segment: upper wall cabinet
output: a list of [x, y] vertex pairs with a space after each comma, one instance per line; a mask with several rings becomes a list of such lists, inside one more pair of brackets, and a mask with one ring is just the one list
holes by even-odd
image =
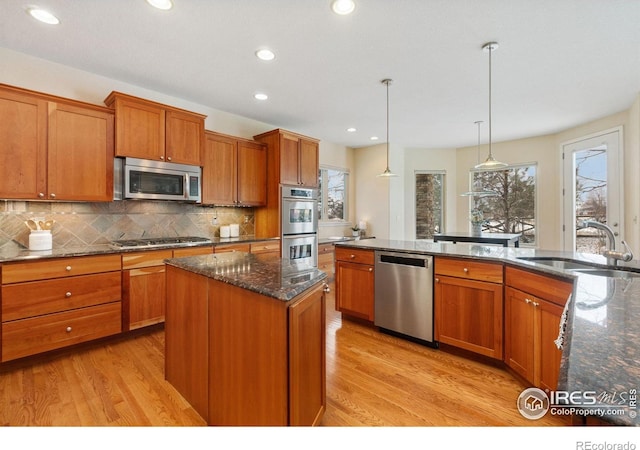
[[203, 155], [203, 204], [234, 206], [266, 206], [267, 176], [267, 150], [265, 144], [212, 132], [205, 131], [205, 147]]
[[318, 155], [319, 141], [315, 139], [279, 129], [278, 129], [253, 137], [258, 141], [266, 143], [271, 154], [269, 158], [269, 176], [276, 176], [281, 184], [290, 185], [299, 185], [309, 187], [318, 187], [319, 153]]
[[107, 106], [114, 108], [116, 124], [115, 155], [202, 166], [202, 150], [204, 143], [204, 121], [206, 116], [113, 91], [104, 101]]
[[109, 109], [0, 84], [0, 199], [83, 201], [113, 201], [114, 115]]

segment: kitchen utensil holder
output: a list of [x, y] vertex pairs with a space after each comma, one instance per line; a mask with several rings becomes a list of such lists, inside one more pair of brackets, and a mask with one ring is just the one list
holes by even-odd
[[30, 232], [29, 239], [29, 250], [33, 251], [52, 250], [52, 235], [50, 230], [34, 230]]

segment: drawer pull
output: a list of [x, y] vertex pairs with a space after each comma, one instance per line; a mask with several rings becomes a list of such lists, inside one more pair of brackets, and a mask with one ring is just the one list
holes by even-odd
[[371, 267], [367, 270], [369, 270], [369, 272], [373, 272], [373, 268]]
[[350, 256], [351, 259], [354, 259], [355, 257], [354, 253], [353, 255], [352, 253]]
[[463, 271], [466, 273], [470, 272], [469, 271], [469, 269], [465, 267], [464, 269], [463, 267]]
[[539, 303], [537, 302], [533, 302], [533, 306], [535, 307], [539, 306]]
[[435, 278], [435, 282], [438, 283], [440, 282], [440, 279], [439, 278]]
[[68, 333], [72, 331], [72, 327], [68, 326], [66, 329], [67, 334]]
[[65, 270], [67, 271], [71, 271], [71, 266], [66, 266]]
[[69, 291], [65, 293], [65, 297], [68, 298], [72, 296], [70, 295], [72, 295], [70, 291]]
[[528, 304], [532, 303], [532, 300], [531, 300], [527, 298], [525, 298], [525, 303]]
[[330, 288], [328, 284], [324, 283], [323, 287], [323, 291], [326, 293], [329, 293], [330, 292]]

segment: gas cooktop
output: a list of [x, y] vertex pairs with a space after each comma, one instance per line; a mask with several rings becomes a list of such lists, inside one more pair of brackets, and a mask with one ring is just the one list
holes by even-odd
[[189, 236], [185, 237], [168, 237], [136, 239], [116, 240], [111, 242], [111, 246], [118, 249], [147, 248], [172, 247], [179, 246], [192, 246], [212, 243], [211, 239], [200, 237]]

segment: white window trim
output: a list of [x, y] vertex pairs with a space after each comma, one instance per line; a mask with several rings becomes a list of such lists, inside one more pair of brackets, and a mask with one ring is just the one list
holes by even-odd
[[[350, 201], [349, 196], [349, 186], [350, 170], [342, 167], [327, 165], [320, 165], [319, 169], [320, 171], [329, 170], [339, 171], [345, 173], [347, 177], [345, 188], [345, 199], [343, 209], [345, 213], [345, 219], [337, 219], [327, 220], [323, 219], [318, 221], [318, 225], [324, 227], [329, 227], [333, 226], [337, 227], [352, 226], [349, 216], [349, 205]], [[326, 217], [326, 201], [323, 205], [323, 212], [322, 217]], [[324, 175], [322, 185], [324, 190], [326, 183]], [[327, 197], [324, 194], [323, 199]]]

